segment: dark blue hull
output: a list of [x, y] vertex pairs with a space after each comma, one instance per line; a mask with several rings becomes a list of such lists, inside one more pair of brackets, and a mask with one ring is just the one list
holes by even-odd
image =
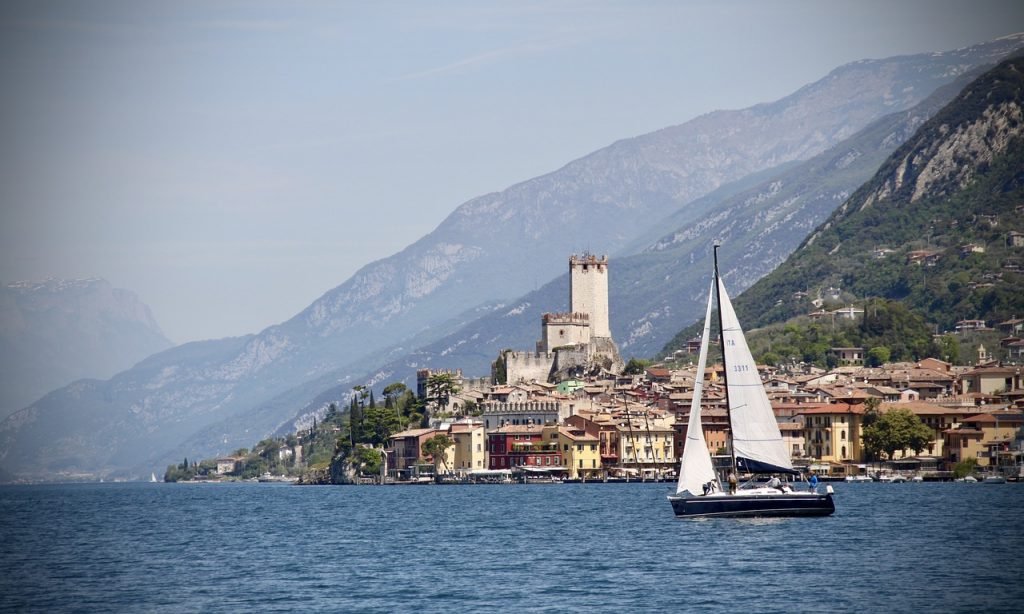
[[684, 497], [669, 497], [675, 515], [681, 517], [769, 517], [792, 516], [822, 516], [834, 514], [835, 508], [831, 494], [744, 494], [740, 493], [735, 495]]

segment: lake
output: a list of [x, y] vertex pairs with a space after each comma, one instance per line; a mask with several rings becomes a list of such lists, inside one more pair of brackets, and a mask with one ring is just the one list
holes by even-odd
[[0, 486], [0, 609], [10, 611], [238, 612], [243, 611], [418, 612], [454, 611], [605, 612], [691, 611], [702, 612], [1024, 612], [1024, 528], [1024, 484], [900, 483], [835, 484], [837, 513], [826, 518], [681, 520], [674, 517], [666, 497], [672, 485], [651, 483], [350, 487], [302, 487], [280, 484], [157, 484]]

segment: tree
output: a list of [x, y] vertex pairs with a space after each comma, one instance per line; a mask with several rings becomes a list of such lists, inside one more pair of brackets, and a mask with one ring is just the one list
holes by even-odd
[[623, 372], [624, 375], [636, 375], [643, 374], [648, 366], [650, 366], [651, 362], [650, 360], [631, 358], [626, 365]]
[[380, 476], [383, 464], [382, 453], [378, 449], [363, 447], [357, 447], [353, 456], [352, 462], [357, 472], [363, 475], [367, 475]]
[[942, 337], [939, 342], [940, 353], [943, 360], [952, 364], [959, 364], [960, 358], [959, 353], [960, 345], [957, 339], [952, 335], [947, 334]]
[[383, 392], [385, 399], [385, 407], [391, 409], [395, 407], [397, 400], [407, 391], [407, 386], [403, 383], [399, 382], [395, 382], [384, 387]]
[[506, 354], [512, 350], [505, 349], [500, 352], [499, 356], [493, 364], [492, 362], [492, 378], [495, 384], [503, 385], [507, 383], [507, 365]]
[[953, 476], [958, 479], [973, 474], [977, 468], [977, 460], [974, 458], [967, 458], [955, 464], [953, 470]]
[[885, 453], [888, 459], [893, 460], [896, 451], [910, 449], [918, 453], [933, 439], [932, 430], [923, 423], [917, 416], [907, 409], [895, 409], [880, 415], [874, 423], [862, 429], [862, 437], [865, 449], [871, 454]]
[[432, 373], [428, 378], [426, 387], [427, 389], [427, 400], [433, 402], [439, 412], [443, 412], [447, 407], [449, 402], [450, 396], [459, 392], [459, 389], [455, 382], [454, 376], [451, 373], [445, 372], [443, 373]]
[[401, 421], [394, 410], [376, 407], [370, 407], [365, 410], [363, 419], [362, 432], [358, 434], [360, 442], [380, 445], [386, 442], [392, 434], [401, 430]]
[[888, 362], [891, 355], [889, 348], [882, 346], [878, 346], [870, 349], [867, 355], [868, 360], [867, 362], [869, 367], [878, 367]]
[[425, 458], [431, 459], [437, 471], [439, 461], [441, 466], [445, 466], [445, 451], [454, 445], [454, 441], [445, 434], [438, 434], [425, 441], [421, 447], [421, 452]]

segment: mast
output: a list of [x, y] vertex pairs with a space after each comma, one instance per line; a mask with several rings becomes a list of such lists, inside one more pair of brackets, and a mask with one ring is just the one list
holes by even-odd
[[718, 321], [723, 367], [723, 380], [725, 388], [727, 417], [729, 424], [728, 437], [727, 441], [731, 457], [731, 470], [735, 475], [737, 472], [737, 468], [735, 448], [733, 442], [733, 429], [731, 417], [731, 405], [729, 396], [728, 375], [728, 367], [726, 360], [724, 329], [722, 314], [722, 304], [720, 294], [720, 280], [717, 255], [719, 245], [714, 244], [714, 267], [715, 299], [718, 306]]

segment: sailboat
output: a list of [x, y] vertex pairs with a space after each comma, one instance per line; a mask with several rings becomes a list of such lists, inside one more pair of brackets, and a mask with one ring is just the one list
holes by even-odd
[[730, 424], [729, 441], [732, 475], [742, 472], [761, 474], [797, 474], [792, 465], [764, 387], [719, 273], [716, 244], [714, 251], [714, 273], [709, 293], [696, 380], [676, 492], [668, 498], [677, 517], [814, 516], [831, 515], [835, 510], [831, 486], [826, 486], [824, 494], [814, 490], [795, 490], [787, 486], [766, 486], [739, 489], [734, 493], [723, 490], [703, 434], [701, 418], [701, 402], [711, 327], [712, 304], [718, 298], [718, 326], [723, 352], [727, 409]]
[[150, 482], [152, 482], [154, 483], [158, 481], [155, 475], [155, 472], [152, 472]]

